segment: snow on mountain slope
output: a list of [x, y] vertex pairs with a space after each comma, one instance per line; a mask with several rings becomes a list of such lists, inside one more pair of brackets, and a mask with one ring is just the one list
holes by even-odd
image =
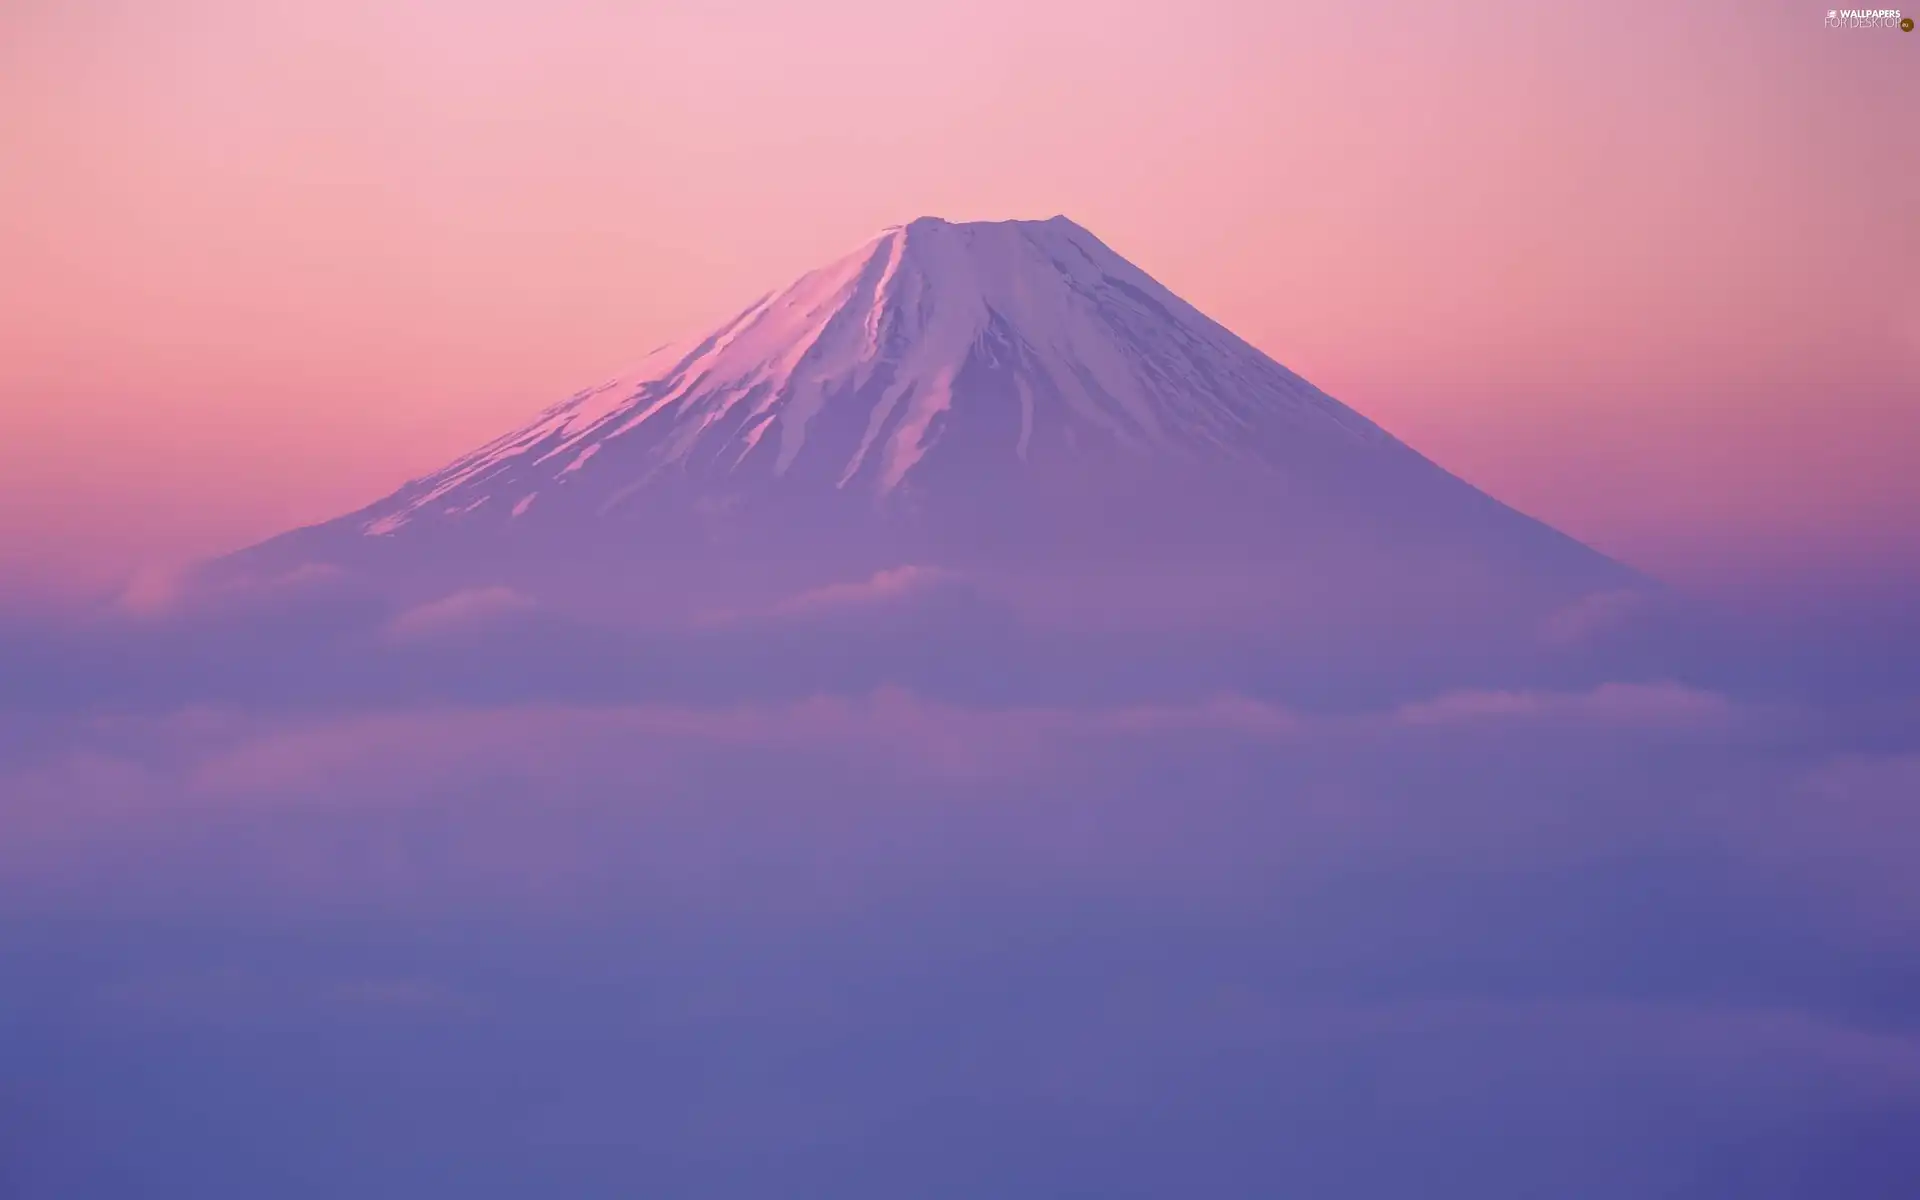
[[598, 516], [632, 502], [652, 482], [678, 477], [749, 489], [781, 484], [828, 487], [874, 501], [914, 487], [923, 465], [938, 456], [984, 457], [1043, 470], [1050, 460], [1111, 450], [1135, 456], [1259, 458], [1275, 439], [1303, 438], [1364, 446], [1392, 443], [1385, 433], [1205, 317], [1068, 219], [959, 224], [928, 218], [885, 231], [865, 247], [761, 299], [705, 338], [659, 348], [630, 373], [556, 404], [534, 421], [404, 490], [365, 515], [363, 532], [383, 537], [425, 520], [522, 518], [561, 494]]

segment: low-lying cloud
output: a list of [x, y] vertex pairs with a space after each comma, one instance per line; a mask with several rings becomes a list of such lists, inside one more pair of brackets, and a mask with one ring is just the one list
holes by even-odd
[[957, 585], [962, 579], [957, 574], [931, 567], [906, 565], [879, 571], [864, 580], [827, 585], [803, 592], [775, 606], [772, 611], [777, 615], [800, 616], [868, 607], [920, 595], [943, 585]]
[[481, 632], [507, 618], [535, 611], [535, 601], [508, 587], [494, 586], [464, 590], [404, 610], [387, 623], [385, 630], [389, 637], [402, 641], [416, 641], [451, 635], [469, 635]]
[[588, 628], [504, 588], [374, 604], [339, 578], [299, 581], [297, 613], [241, 601], [11, 644], [0, 759], [0, 1142], [21, 1197], [116, 1197], [133, 1178], [201, 1197], [357, 1193], [567, 1189], [586, 1194], [1302, 1194], [1369, 1199], [1451, 1189], [1474, 1195], [1874, 1196], [1920, 1187], [1920, 1030], [1907, 965], [1920, 950], [1912, 869], [1920, 744], [1910, 696], [1725, 672], [1402, 673], [1359, 683], [1318, 661], [1168, 638], [1033, 636], [962, 579], [880, 576], [726, 622], [666, 632]]
[[1737, 707], [1719, 694], [1668, 682], [1643, 684], [1609, 683], [1581, 692], [1509, 691], [1458, 691], [1400, 707], [1397, 718], [1410, 725], [1439, 725], [1472, 722], [1552, 722], [1578, 725], [1667, 728], [1725, 728], [1739, 718]]

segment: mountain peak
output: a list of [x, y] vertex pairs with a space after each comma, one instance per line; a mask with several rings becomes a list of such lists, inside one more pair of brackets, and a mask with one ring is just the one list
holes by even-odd
[[525, 427], [405, 490], [365, 521], [367, 534], [388, 535], [416, 521], [478, 514], [511, 521], [565, 493], [574, 507], [590, 492], [596, 514], [640, 501], [651, 484], [690, 477], [730, 492], [810, 487], [881, 499], [910, 488], [936, 458], [955, 459], [960, 473], [991, 477], [1102, 453], [1257, 459], [1271, 439], [1331, 439], [1346, 444], [1391, 442], [1384, 433], [1203, 315], [1065, 216], [1036, 221], [952, 222], [929, 216], [885, 230], [868, 244], [764, 297], [704, 337], [662, 346], [630, 373], [562, 401]]
[[1083, 228], [1062, 213], [1044, 219], [1018, 218], [991, 220], [956, 221], [930, 214], [918, 217], [902, 225], [889, 226], [886, 230], [921, 228], [946, 227], [965, 229], [984, 229], [1067, 228], [1085, 232]]
[[629, 373], [566, 398], [518, 429], [359, 512], [245, 552], [245, 562], [362, 563], [370, 575], [499, 581], [516, 561], [515, 587], [548, 588], [564, 574], [596, 596], [618, 575], [654, 592], [745, 587], [816, 586], [902, 566], [1044, 577], [1096, 569], [1133, 582], [1207, 572], [1204, 590], [1291, 588], [1300, 604], [1373, 605], [1403, 621], [1404, 599], [1484, 577], [1502, 604], [1542, 589], [1617, 585], [1620, 568], [1453, 477], [1204, 315], [1069, 218], [957, 223], [927, 216], [883, 231], [863, 246], [764, 296], [704, 335], [658, 348]]

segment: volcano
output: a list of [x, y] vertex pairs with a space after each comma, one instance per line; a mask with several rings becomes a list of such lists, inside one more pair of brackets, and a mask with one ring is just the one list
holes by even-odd
[[757, 300], [711, 333], [654, 349], [629, 373], [574, 394], [526, 424], [358, 512], [277, 538], [214, 565], [225, 574], [333, 567], [420, 601], [476, 587], [500, 587], [562, 609], [658, 621], [768, 608], [876, 580], [964, 580], [1042, 620], [1240, 623], [1325, 640], [1337, 628], [1363, 640], [1422, 627], [1430, 637], [1537, 625], [1569, 607], [1650, 587], [1638, 574], [1472, 488], [1198, 311], [1070, 219], [958, 223], [928, 217], [885, 230], [861, 248]]

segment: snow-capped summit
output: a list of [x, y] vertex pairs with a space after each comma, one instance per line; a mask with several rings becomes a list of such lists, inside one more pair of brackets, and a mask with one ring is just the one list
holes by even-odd
[[888, 229], [858, 250], [762, 298], [712, 333], [656, 349], [632, 371], [554, 405], [533, 422], [410, 487], [367, 517], [363, 529], [376, 537], [434, 519], [514, 519], [558, 498], [601, 515], [642, 501], [649, 482], [690, 477], [724, 488], [780, 484], [829, 486], [875, 500], [912, 486], [925, 463], [943, 457], [1031, 464], [1106, 449], [1149, 455], [1260, 457], [1263, 442], [1290, 435], [1384, 444], [1386, 434], [1201, 314], [1066, 217], [1046, 220], [956, 223], [928, 217]]

